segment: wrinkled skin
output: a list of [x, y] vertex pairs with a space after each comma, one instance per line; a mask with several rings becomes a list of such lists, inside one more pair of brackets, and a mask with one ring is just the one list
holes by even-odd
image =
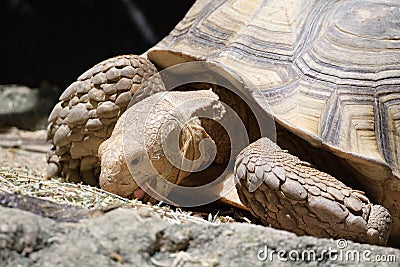
[[[210, 161], [211, 150], [214, 143], [201, 125], [200, 121], [185, 111], [178, 108], [174, 96], [179, 94], [183, 103], [186, 98], [191, 100], [193, 93], [172, 92], [167, 95], [161, 93], [148, 98], [136, 104], [127, 110], [118, 121], [111, 137], [99, 146], [99, 156], [101, 160], [101, 173], [99, 178], [100, 186], [106, 190], [125, 197], [142, 199], [146, 196], [144, 190], [152, 190], [158, 197], [165, 198], [171, 188], [163, 179], [173, 184], [178, 184], [190, 174], [188, 168], [193, 170]], [[210, 99], [210, 101], [198, 101], [201, 107], [210, 105], [218, 97], [210, 91], [199, 91], [196, 96]], [[202, 152], [199, 146], [199, 142], [209, 140], [209, 145]], [[163, 144], [172, 144], [174, 140], [178, 142], [176, 147], [163, 146]], [[170, 160], [175, 160], [175, 165], [170, 164]], [[185, 170], [182, 170], [186, 163]], [[167, 154], [165, 149], [169, 149]]]

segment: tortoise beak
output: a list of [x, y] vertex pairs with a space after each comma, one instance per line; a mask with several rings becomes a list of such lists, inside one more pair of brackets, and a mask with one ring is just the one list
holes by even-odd
[[[150, 178], [150, 177], [145, 180], [145, 182], [140, 185], [140, 190], [141, 190], [146, 193], [151, 197], [156, 200], [161, 201], [172, 204], [174, 204], [168, 199], [168, 195], [171, 191], [174, 185], [171, 184], [166, 182], [162, 177], [157, 175]], [[135, 193], [137, 194], [142, 193], [141, 191], [136, 190]]]
[[134, 191], [137, 187], [137, 185], [131, 176], [128, 169], [116, 158], [109, 157], [107, 161], [102, 161], [102, 165], [101, 172], [99, 178], [99, 184], [102, 189], [107, 191], [127, 198], [131, 197]]

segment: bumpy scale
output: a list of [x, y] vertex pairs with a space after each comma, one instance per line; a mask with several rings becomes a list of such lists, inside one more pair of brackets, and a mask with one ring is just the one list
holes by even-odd
[[60, 102], [55, 106], [48, 119], [49, 123], [47, 140], [51, 140], [54, 146], [48, 154], [47, 160], [49, 164], [46, 176], [50, 177], [61, 175], [71, 182], [78, 182], [82, 181], [87, 184], [97, 185], [100, 172], [100, 163], [98, 159], [98, 147], [105, 140], [109, 138], [118, 119], [126, 109], [131, 101], [136, 102], [164, 88], [158, 85], [163, 83], [158, 76], [157, 71], [153, 64], [144, 57], [133, 55], [125, 55], [108, 59], [96, 65], [84, 73], [73, 83], [67, 88], [59, 98]]
[[288, 153], [267, 138], [262, 138], [245, 148], [237, 158], [235, 165], [235, 178], [239, 180], [238, 187], [238, 193], [242, 202], [251, 209], [252, 214], [261, 220], [264, 224], [294, 232], [300, 235], [308, 234], [319, 237], [345, 238], [361, 242], [367, 242], [373, 244], [386, 244], [389, 235], [391, 219], [389, 212], [383, 206], [371, 204], [363, 192], [351, 189], [341, 182], [329, 175], [316, 169], [311, 165]]

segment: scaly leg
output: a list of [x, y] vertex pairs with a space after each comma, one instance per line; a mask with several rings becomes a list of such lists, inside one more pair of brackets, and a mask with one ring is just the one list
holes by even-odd
[[[54, 108], [49, 117], [48, 135], [47, 140], [51, 140], [53, 147], [47, 158], [48, 163], [47, 178], [61, 175], [71, 182], [82, 182], [92, 185], [97, 185], [100, 172], [100, 162], [98, 158], [98, 146], [110, 136], [118, 119], [124, 112], [132, 99], [136, 102], [164, 88], [164, 86], [157, 86], [162, 83], [153, 64], [144, 57], [135, 55], [125, 55], [108, 59], [96, 65], [84, 73], [62, 93], [59, 99], [60, 101]], [[145, 89], [137, 91], [141, 88]]]
[[362, 192], [350, 188], [330, 175], [316, 169], [308, 163], [303, 161], [281, 149], [277, 145], [267, 138], [261, 138], [244, 149], [237, 158], [235, 166], [235, 178], [239, 180], [237, 187], [240, 199], [263, 224], [290, 231], [300, 235], [309, 235], [320, 237], [344, 238], [356, 241], [382, 245], [386, 244], [390, 232], [391, 216], [385, 208], [379, 205], [372, 204]]

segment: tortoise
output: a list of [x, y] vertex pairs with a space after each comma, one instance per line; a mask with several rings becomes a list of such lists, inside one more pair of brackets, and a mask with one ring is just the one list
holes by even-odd
[[[167, 135], [178, 129], [180, 155], [192, 161], [206, 154], [199, 144], [203, 140], [209, 140], [218, 147], [214, 161], [221, 163], [226, 162], [225, 148], [235, 145], [226, 143], [225, 132], [196, 113], [200, 110], [216, 108], [215, 101], [223, 101], [237, 112], [253, 143], [242, 149], [235, 161], [233, 177], [240, 200], [262, 223], [299, 234], [321, 237], [346, 238], [356, 241], [382, 245], [388, 242], [398, 246], [400, 235], [400, 38], [400, 4], [394, 0], [282, 1], [198, 0], [171, 33], [144, 54], [119, 56], [105, 60], [84, 73], [64, 91], [49, 117], [48, 138], [54, 145], [48, 156], [47, 177], [62, 175], [68, 181], [99, 185], [103, 188], [126, 197], [146, 199], [149, 188], [136, 182], [152, 167], [134, 155], [139, 151], [149, 156], [151, 165], [169, 182], [182, 184], [192, 175], [190, 170], [181, 170], [163, 154], [165, 140], [160, 131], [161, 126], [168, 125]], [[158, 71], [196, 62], [207, 63], [229, 75], [241, 86], [238, 92], [228, 93], [226, 88], [210, 83], [195, 83], [166, 92], [169, 83]], [[276, 123], [276, 141], [264, 136], [251, 111], [250, 105], [255, 105]], [[176, 107], [190, 99], [201, 99], [192, 108], [187, 106], [176, 114]], [[184, 125], [169, 123], [172, 114], [190, 121]], [[256, 90], [267, 100], [269, 108], [265, 108], [255, 95]], [[134, 147], [143, 137], [149, 138], [153, 141]], [[168, 193], [171, 189], [156, 188], [160, 192]], [[136, 136], [128, 135], [133, 132], [141, 134]]]

